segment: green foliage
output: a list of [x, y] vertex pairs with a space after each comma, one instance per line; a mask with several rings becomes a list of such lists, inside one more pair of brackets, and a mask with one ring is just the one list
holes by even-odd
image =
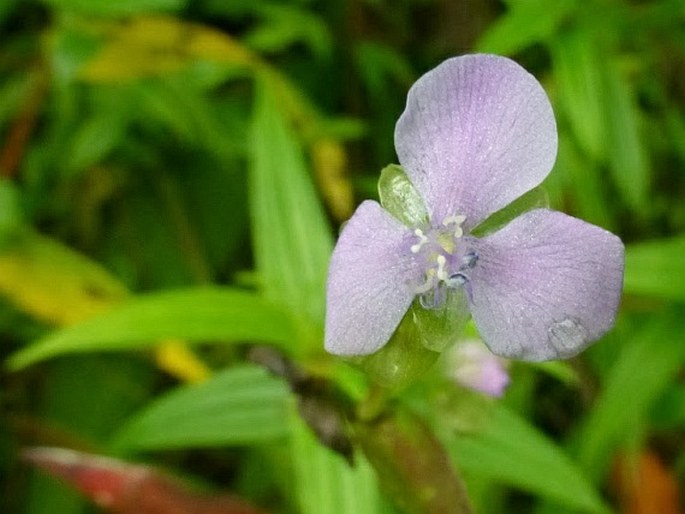
[[186, 2], [185, 0], [119, 0], [115, 2], [111, 2], [107, 0], [42, 0], [56, 9], [68, 11], [74, 11], [83, 14], [87, 14], [103, 16], [121, 16], [158, 11], [167, 11], [178, 10], [184, 6]]
[[355, 466], [351, 467], [344, 459], [327, 448], [321, 446], [306, 426], [298, 418], [292, 421], [292, 435], [289, 449], [292, 461], [294, 500], [301, 514], [375, 514], [380, 512], [381, 500], [375, 475], [365, 458], [360, 455]]
[[256, 269], [262, 289], [267, 297], [288, 307], [291, 311], [299, 314], [305, 323], [320, 322], [323, 316], [325, 271], [332, 248], [332, 239], [313, 185], [308, 175], [302, 152], [291, 132], [265, 77], [259, 77], [256, 87], [255, 109], [251, 132], [250, 196]]
[[0, 248], [6, 244], [6, 242], [11, 242], [11, 238], [16, 235], [22, 225], [23, 217], [20, 202], [19, 193], [13, 185], [7, 181], [0, 181]]
[[483, 432], [459, 435], [449, 443], [453, 456], [462, 470], [477, 477], [485, 477], [515, 486], [536, 495], [547, 497], [558, 503], [583, 512], [606, 513], [609, 509], [600, 498], [597, 492], [586, 480], [576, 464], [557, 446], [534, 427], [511, 411], [501, 407], [496, 409]]
[[685, 300], [685, 261], [683, 257], [685, 253], [685, 237], [681, 236], [670, 239], [645, 241], [628, 246], [626, 254], [626, 269], [624, 290], [627, 293], [679, 301]]
[[[443, 0], [372, 1], [368, 0], [203, 0], [9, 0], [0, 2], [0, 351], [0, 513], [73, 514], [91, 512], [79, 497], [48, 478], [23, 472], [19, 448], [34, 444], [74, 447], [150, 461], [190, 480], [218, 484], [278, 514], [385, 514], [440, 511], [440, 493], [457, 506], [462, 476], [478, 514], [629, 511], [653, 491], [618, 478], [645, 472], [630, 466], [646, 454], [658, 460], [663, 482], [685, 484], [685, 390], [682, 383], [685, 282], [685, 99], [682, 77], [685, 48], [682, 1], [513, 0], [470, 2], [468, 11]], [[435, 360], [465, 320], [412, 308], [392, 341], [380, 352], [354, 362], [331, 358], [322, 349], [326, 272], [336, 232], [360, 201], [372, 196], [381, 169], [379, 196], [385, 207], [410, 227], [426, 218], [423, 203], [394, 162], [393, 129], [413, 80], [443, 59], [468, 50], [510, 55], [538, 77], [552, 100], [560, 136], [556, 167], [545, 183], [486, 221], [478, 230], [491, 233], [522, 211], [547, 205], [617, 232], [626, 243], [625, 293], [615, 329], [588, 351], [567, 363], [510, 364], [512, 383], [504, 399], [490, 401], [452, 386]], [[354, 466], [331, 448], [344, 448], [352, 446]], [[260, 360], [254, 348], [265, 344], [274, 355]], [[414, 212], [399, 214], [398, 203], [410, 201]]]
[[480, 52], [503, 54], [514, 54], [530, 46], [549, 39], [553, 39], [561, 24], [569, 18], [581, 2], [574, 0], [561, 0], [551, 3], [544, 0], [521, 0], [508, 2], [510, 8], [498, 21], [487, 29], [480, 39], [477, 48]]
[[14, 369], [19, 369], [41, 360], [65, 353], [82, 352], [134, 350], [149, 347], [169, 338], [183, 338], [189, 341], [223, 341], [235, 343], [247, 340], [255, 340], [282, 345], [285, 349], [294, 336], [294, 327], [287, 314], [255, 295], [237, 290], [214, 288], [199, 289], [160, 293], [152, 295], [142, 295], [83, 323], [54, 332], [10, 357], [7, 364]]
[[[673, 343], [671, 337], [680, 324], [682, 314], [679, 310], [649, 321], [635, 331], [634, 335], [621, 345], [620, 351], [606, 374], [602, 392], [581, 426], [577, 439], [577, 452], [579, 461], [591, 478], [597, 480], [610, 468], [612, 451], [617, 445], [629, 443], [632, 438], [641, 436], [641, 425], [647, 421], [648, 412], [682, 368], [685, 357], [685, 347]], [[611, 341], [615, 346], [618, 341]]]
[[248, 445], [284, 437], [288, 432], [288, 391], [282, 382], [270, 376], [262, 369], [252, 366], [242, 366], [225, 370], [203, 383], [182, 387], [156, 400], [122, 426], [113, 437], [110, 446], [114, 451], [121, 452], [140, 450], [198, 447], [219, 447], [227, 445]]

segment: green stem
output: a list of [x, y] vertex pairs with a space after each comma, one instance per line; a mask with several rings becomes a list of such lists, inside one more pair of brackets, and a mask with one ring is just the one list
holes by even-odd
[[[399, 409], [393, 409], [359, 422], [356, 426], [356, 436], [367, 457], [376, 470], [382, 487], [393, 501], [407, 514], [471, 514], [472, 511], [465, 487], [442, 445], [424, 422], [413, 414]], [[377, 406], [374, 400], [368, 405]]]

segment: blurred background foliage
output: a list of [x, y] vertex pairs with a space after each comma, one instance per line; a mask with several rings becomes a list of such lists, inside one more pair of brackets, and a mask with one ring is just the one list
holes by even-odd
[[[207, 491], [228, 490], [274, 512], [310, 514], [400, 513], [392, 504], [394, 472], [376, 464], [377, 475], [359, 451], [354, 466], [318, 441], [310, 427], [343, 454], [351, 452], [343, 434], [325, 434], [340, 405], [362, 399], [369, 384], [354, 368], [322, 353], [325, 271], [337, 229], [363, 198], [374, 197], [379, 170], [395, 159], [392, 134], [411, 82], [449, 56], [481, 50], [511, 56], [539, 78], [553, 101], [560, 134], [558, 163], [544, 186], [551, 206], [617, 232], [627, 244], [625, 294], [616, 328], [595, 346], [573, 361], [540, 365], [511, 363], [512, 384], [503, 400], [489, 401], [448, 382], [439, 366], [395, 399], [437, 433], [465, 480], [476, 513], [577, 512], [678, 513], [685, 476], [685, 80], [685, 4], [680, 0], [80, 0], [1, 0], [0, 15], [0, 349], [5, 366], [0, 376], [0, 512], [74, 514], [95, 510], [67, 487], [30, 470], [17, 455], [27, 445], [61, 446], [153, 464]], [[360, 435], [368, 455], [375, 453], [373, 431]]]

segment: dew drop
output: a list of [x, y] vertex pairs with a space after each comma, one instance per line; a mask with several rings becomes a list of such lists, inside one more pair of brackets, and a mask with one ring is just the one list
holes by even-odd
[[584, 346], [588, 339], [588, 334], [586, 329], [577, 319], [571, 318], [564, 318], [563, 320], [552, 323], [548, 329], [548, 341], [551, 346], [557, 350], [560, 356], [569, 356], [575, 354]]

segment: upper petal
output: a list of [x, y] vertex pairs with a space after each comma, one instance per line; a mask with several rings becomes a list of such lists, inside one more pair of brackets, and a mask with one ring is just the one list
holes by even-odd
[[434, 218], [439, 221], [450, 215], [461, 214], [467, 216], [466, 228], [470, 228], [542, 182], [553, 166], [557, 149], [557, 136], [555, 120], [547, 95], [534, 77], [514, 61], [500, 56], [477, 54], [449, 59], [421, 77], [409, 90], [406, 108], [397, 122], [395, 133], [395, 146], [400, 162], [424, 199]]
[[332, 255], [327, 286], [327, 305], [325, 335], [325, 348], [331, 353], [345, 355], [359, 355], [373, 353], [388, 341], [409, 307], [415, 295], [410, 284], [420, 278], [422, 272], [409, 250], [411, 243], [411, 232], [373, 201], [365, 201], [358, 208], [343, 230]]
[[482, 338], [494, 353], [502, 356], [530, 360], [544, 360], [572, 356], [600, 337], [613, 325], [622, 289], [624, 258], [624, 247], [619, 238], [603, 229], [558, 212], [542, 209], [537, 209], [524, 214], [499, 231], [477, 242], [479, 259], [471, 275], [471, 312]]

